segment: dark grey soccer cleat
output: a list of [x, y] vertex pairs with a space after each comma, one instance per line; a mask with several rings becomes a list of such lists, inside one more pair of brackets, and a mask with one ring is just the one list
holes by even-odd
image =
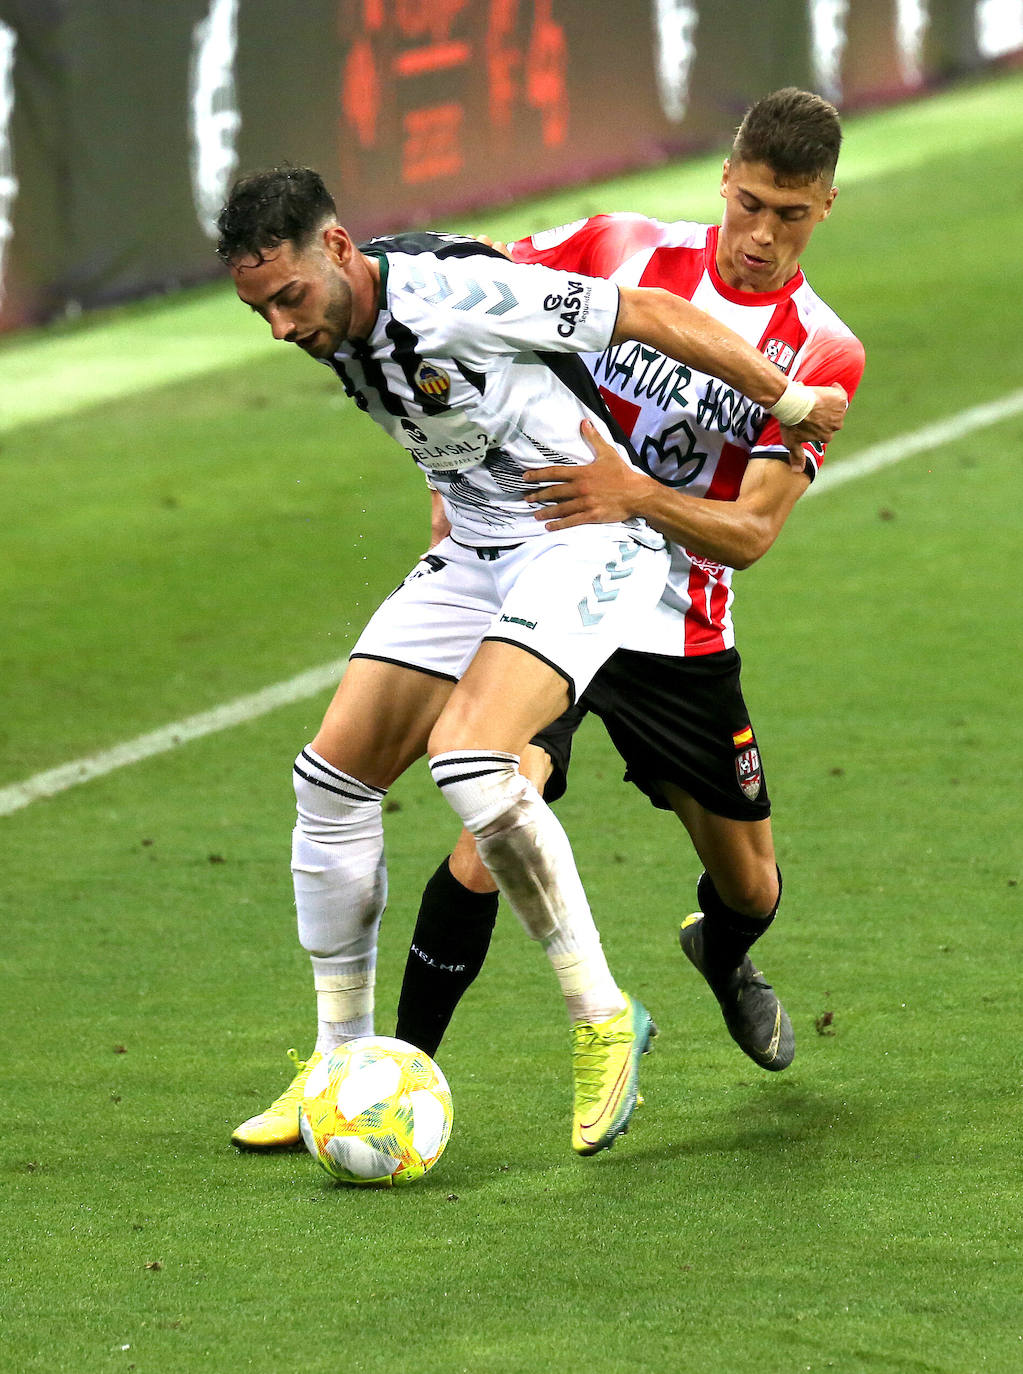
[[703, 913], [689, 915], [683, 922], [679, 934], [681, 948], [690, 961], [704, 977], [718, 1001], [729, 1033], [748, 1057], [765, 1069], [775, 1071], [785, 1069], [792, 1062], [795, 1050], [794, 1033], [790, 1020], [772, 988], [747, 954], [740, 965], [723, 981], [711, 982], [705, 972], [703, 962]]

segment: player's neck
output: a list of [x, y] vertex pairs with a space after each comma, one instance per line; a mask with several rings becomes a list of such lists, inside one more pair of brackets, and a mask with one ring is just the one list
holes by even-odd
[[359, 257], [361, 261], [356, 288], [353, 294], [353, 310], [349, 336], [353, 340], [367, 340], [374, 328], [380, 307], [381, 281], [380, 259], [360, 253]]

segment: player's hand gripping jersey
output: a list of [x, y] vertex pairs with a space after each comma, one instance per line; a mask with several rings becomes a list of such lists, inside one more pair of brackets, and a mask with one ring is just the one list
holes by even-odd
[[[403, 446], [440, 494], [456, 541], [471, 546], [508, 545], [547, 533], [527, 502], [523, 472], [555, 463], [583, 464], [593, 456], [579, 434], [581, 420], [589, 417], [607, 438], [622, 439], [608, 429], [607, 413], [588, 371], [574, 354], [606, 348], [612, 336], [618, 312], [618, 289], [613, 283], [536, 267], [527, 270], [473, 240], [423, 232], [370, 241], [360, 248], [381, 263], [380, 310], [369, 340], [346, 343], [330, 362], [354, 400]], [[639, 519], [626, 522], [631, 535], [654, 548], [664, 542]]]
[[[686, 222], [667, 224], [633, 214], [599, 215], [511, 244], [513, 260], [611, 280], [623, 286], [661, 287], [683, 297], [732, 328], [774, 362], [785, 375], [811, 385], [842, 385], [851, 400], [863, 373], [863, 346], [798, 272], [778, 291], [769, 293], [737, 292], [726, 285], [715, 267], [718, 227]], [[612, 415], [633, 441], [640, 466], [657, 480], [696, 496], [725, 501], [736, 500], [750, 458], [788, 459], [777, 419], [723, 382], [678, 363], [648, 347], [627, 340], [584, 359]], [[665, 593], [652, 618], [630, 632], [622, 647], [678, 655], [705, 654], [733, 647], [732, 569], [669, 544], [673, 558]], [[806, 474], [813, 480], [825, 455], [823, 445], [805, 444]]]

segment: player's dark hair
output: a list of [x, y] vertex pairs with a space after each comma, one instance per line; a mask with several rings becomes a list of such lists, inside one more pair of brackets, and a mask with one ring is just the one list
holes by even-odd
[[787, 86], [756, 101], [748, 110], [737, 131], [731, 155], [734, 161], [761, 162], [770, 166], [780, 184], [801, 184], [823, 177], [830, 183], [837, 164], [842, 137], [840, 118], [834, 106], [815, 93]]
[[246, 175], [236, 182], [216, 222], [219, 235], [216, 253], [226, 264], [252, 255], [262, 262], [266, 254], [288, 240], [299, 250], [304, 249], [322, 226], [337, 215], [335, 203], [318, 173], [310, 168], [282, 166]]

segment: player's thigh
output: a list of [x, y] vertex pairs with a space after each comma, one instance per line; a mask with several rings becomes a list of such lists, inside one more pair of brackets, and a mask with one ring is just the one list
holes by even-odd
[[555, 667], [516, 644], [488, 639], [482, 644], [446, 704], [429, 739], [430, 755], [461, 749], [490, 749], [522, 755], [532, 737], [569, 706], [569, 682]]
[[484, 640], [516, 644], [555, 668], [569, 684], [569, 702], [574, 702], [627, 635], [637, 616], [647, 615], [658, 602], [664, 587], [669, 555], [663, 547], [646, 547], [619, 526], [585, 526], [529, 541], [498, 566], [502, 592], [501, 608]]
[[774, 909], [778, 893], [777, 868], [770, 818], [742, 821], [715, 814], [674, 783], [661, 782], [660, 790], [687, 830], [699, 857], [724, 902], [736, 910], [753, 916], [766, 916]]
[[487, 564], [447, 539], [420, 560], [395, 591], [376, 610], [353, 648], [348, 668], [313, 746], [336, 767], [373, 785], [385, 788], [425, 751], [429, 733], [500, 602]]
[[368, 658], [394, 663], [450, 680], [452, 684], [460, 678], [502, 603], [493, 564], [478, 558], [473, 550], [460, 547], [447, 538], [425, 555], [372, 615], [352, 651], [352, 660]]
[[424, 754], [429, 734], [448, 699], [454, 685], [449, 681], [403, 665], [365, 658], [351, 660], [311, 747], [329, 764], [370, 785], [386, 789], [414, 761]]
[[520, 754], [532, 736], [564, 713], [618, 646], [627, 630], [631, 613], [654, 606], [663, 589], [667, 557], [665, 549], [644, 546], [619, 527], [596, 526], [529, 540], [493, 565], [501, 603], [482, 642], [465, 671], [429, 742], [430, 755], [459, 748], [494, 749]]

